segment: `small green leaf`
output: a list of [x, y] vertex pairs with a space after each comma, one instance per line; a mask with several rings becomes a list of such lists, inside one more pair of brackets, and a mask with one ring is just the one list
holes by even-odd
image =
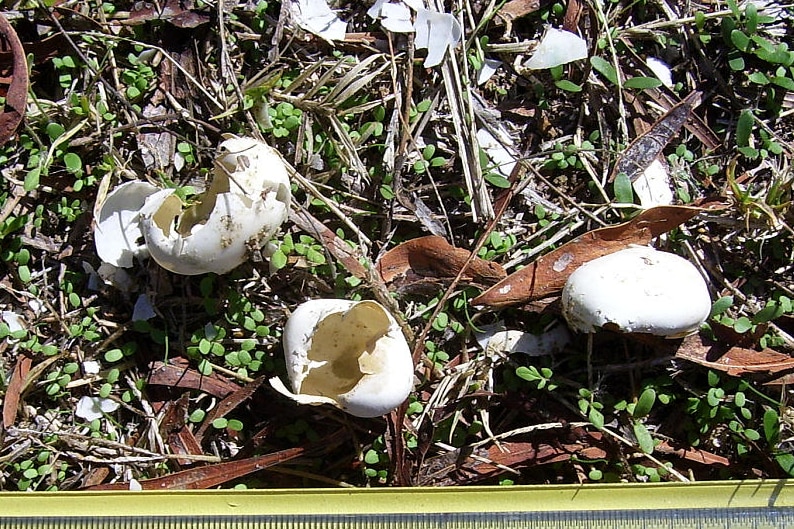
[[566, 92], [577, 93], [582, 91], [582, 86], [576, 84], [568, 80], [559, 80], [555, 82], [555, 86], [560, 89], [566, 91]]
[[310, 262], [314, 264], [321, 265], [326, 263], [326, 258], [324, 254], [313, 247], [309, 247], [306, 253], [306, 257]]
[[648, 89], [655, 88], [661, 86], [662, 82], [658, 79], [649, 77], [633, 77], [625, 81], [623, 87], [630, 89]]
[[645, 426], [645, 425], [639, 422], [635, 422], [633, 425], [633, 431], [638, 443], [638, 445], [642, 452], [648, 454], [652, 453], [654, 448], [654, 442], [652, 436]]
[[749, 140], [754, 124], [754, 117], [752, 111], [748, 109], [743, 109], [737, 121], [736, 138], [737, 146], [741, 147], [745, 147], [749, 145]]
[[211, 363], [205, 359], [202, 359], [198, 364], [197, 369], [202, 375], [207, 376], [211, 375], [213, 370]]
[[794, 477], [794, 454], [788, 453], [782, 453], [775, 456], [775, 460], [781, 467], [789, 476]]
[[230, 419], [227, 423], [227, 427], [231, 430], [237, 432], [237, 431], [241, 431], [244, 427], [243, 423], [239, 420], [235, 419]]
[[203, 421], [207, 413], [201, 408], [195, 410], [189, 415], [188, 420], [193, 423], [199, 423]]
[[273, 253], [270, 257], [270, 264], [275, 270], [279, 270], [285, 267], [288, 263], [288, 259], [286, 255], [279, 249]]
[[789, 91], [794, 91], [794, 80], [788, 77], [776, 76], [771, 79], [772, 83], [781, 87]]
[[765, 74], [761, 72], [754, 72], [747, 77], [753, 83], [761, 85], [765, 85], [769, 84], [769, 80]]
[[646, 388], [639, 397], [636, 403], [633, 414], [634, 418], [639, 418], [647, 416], [650, 412], [656, 400], [656, 391], [652, 388]]
[[784, 314], [784, 310], [780, 303], [774, 300], [770, 300], [766, 306], [753, 316], [752, 321], [755, 324], [768, 322], [778, 318]]
[[124, 355], [121, 349], [115, 348], [117, 349], [112, 349], [108, 351], [104, 354], [104, 359], [108, 362], [112, 362], [110, 363], [116, 362], [122, 359]]
[[634, 202], [634, 196], [632, 184], [627, 174], [622, 172], [616, 176], [613, 186], [616, 202], [629, 204]]
[[757, 6], [751, 2], [747, 2], [745, 5], [745, 26], [749, 34], [753, 34], [757, 31], [758, 23], [758, 17]]
[[32, 277], [31, 271], [27, 265], [22, 265], [24, 266], [19, 266], [17, 270], [20, 281], [24, 283], [28, 283], [31, 281]]
[[753, 325], [751, 321], [746, 317], [743, 316], [737, 319], [733, 326], [734, 330], [739, 333], [744, 333], [752, 329]]
[[609, 81], [614, 85], [618, 85], [618, 75], [613, 65], [604, 59], [598, 56], [594, 56], [590, 58], [590, 62], [593, 68], [604, 76]]
[[35, 189], [39, 186], [41, 172], [39, 168], [34, 168], [26, 174], [23, 187], [25, 191], [31, 191]]
[[484, 179], [490, 184], [498, 188], [506, 189], [510, 187], [510, 183], [508, 179], [497, 173], [491, 172], [484, 175]]
[[746, 51], [750, 43], [750, 39], [745, 33], [738, 29], [735, 29], [731, 32], [730, 37], [731, 41], [737, 49], [742, 51]]
[[365, 454], [364, 458], [364, 462], [369, 465], [374, 465], [379, 463], [380, 457], [377, 451], [370, 449]]
[[217, 429], [225, 429], [228, 425], [228, 420], [225, 418], [217, 418], [212, 422], [212, 426]]
[[779, 426], [779, 416], [776, 410], [772, 408], [765, 410], [763, 418], [763, 422], [764, 436], [771, 447], [778, 442], [780, 433]]
[[598, 410], [593, 407], [591, 407], [588, 414], [588, 419], [596, 428], [603, 429], [605, 421], [603, 414]]
[[732, 71], [741, 71], [745, 69], [745, 62], [743, 57], [734, 57], [727, 62]]
[[67, 170], [69, 173], [74, 174], [80, 172], [82, 169], [82, 161], [80, 157], [76, 154], [71, 152], [65, 154], [63, 160]]

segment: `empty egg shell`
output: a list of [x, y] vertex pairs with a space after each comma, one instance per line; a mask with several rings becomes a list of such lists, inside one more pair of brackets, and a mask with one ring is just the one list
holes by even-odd
[[211, 272], [223, 274], [243, 263], [247, 258], [251, 247], [257, 247], [269, 240], [288, 217], [291, 195], [289, 178], [286, 167], [278, 153], [267, 145], [252, 138], [230, 137], [219, 146], [220, 153], [215, 162], [214, 176], [210, 187], [195, 199], [193, 204], [186, 207], [172, 189], [162, 190], [149, 197], [140, 212], [141, 228], [151, 257], [164, 268], [183, 275], [193, 275]]
[[271, 378], [270, 383], [277, 391], [299, 403], [312, 405], [331, 404], [357, 417], [376, 417], [387, 413], [398, 407], [408, 396], [413, 386], [413, 362], [409, 346], [398, 324], [383, 306], [373, 301], [323, 300], [311, 300], [302, 304], [293, 312], [284, 328], [283, 340], [288, 376], [293, 391], [288, 390], [278, 377]]

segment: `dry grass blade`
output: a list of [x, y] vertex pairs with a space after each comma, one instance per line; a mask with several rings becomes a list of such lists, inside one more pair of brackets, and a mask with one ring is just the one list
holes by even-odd
[[479, 145], [473, 127], [474, 123], [471, 99], [464, 90], [461, 84], [461, 78], [456, 61], [448, 60], [442, 64], [442, 71], [446, 93], [448, 103], [455, 132], [455, 140], [458, 145], [458, 154], [461, 159], [465, 184], [471, 199], [473, 219], [476, 222], [492, 219], [494, 215], [493, 205], [482, 175], [482, 169], [479, 162]]
[[380, 75], [383, 71], [389, 67], [389, 62], [384, 60], [383, 64], [377, 68], [367, 71], [374, 62], [385, 59], [380, 55], [372, 55], [359, 63], [341, 78], [337, 82], [336, 86], [322, 101], [322, 103], [338, 108], [342, 105], [349, 99], [366, 87], [369, 83]]

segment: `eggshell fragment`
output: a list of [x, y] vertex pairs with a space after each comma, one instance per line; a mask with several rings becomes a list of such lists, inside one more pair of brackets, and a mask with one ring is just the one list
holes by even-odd
[[269, 380], [274, 389], [299, 403], [312, 405], [331, 404], [357, 417], [376, 417], [394, 410], [408, 397], [413, 385], [413, 363], [409, 346], [396, 321], [381, 305], [374, 301], [322, 300], [311, 300], [302, 304], [293, 312], [284, 328], [283, 339], [288, 376], [293, 391], [288, 390], [277, 376]]
[[710, 314], [711, 301], [706, 282], [693, 264], [680, 256], [646, 247], [632, 247], [593, 260], [576, 269], [569, 277], [562, 293], [563, 314], [571, 329], [589, 334], [601, 328], [637, 333], [646, 333], [673, 338], [685, 336], [697, 330]]
[[99, 206], [94, 233], [95, 246], [98, 255], [102, 261], [117, 267], [126, 268], [132, 267], [134, 258], [144, 258], [149, 254], [144, 244], [138, 214], [146, 199], [157, 191], [156, 187], [146, 182], [140, 181], [132, 181], [119, 185], [110, 192], [103, 203]]
[[192, 275], [213, 272], [220, 274], [226, 273], [245, 261], [252, 246], [257, 247], [269, 240], [288, 216], [291, 197], [289, 178], [285, 165], [276, 151], [265, 144], [251, 138], [231, 137], [220, 145], [221, 154], [216, 160], [213, 180], [207, 191], [197, 197], [193, 204], [186, 207], [172, 189], [161, 190], [149, 197], [140, 211], [142, 231], [150, 254], [162, 267], [179, 274]]

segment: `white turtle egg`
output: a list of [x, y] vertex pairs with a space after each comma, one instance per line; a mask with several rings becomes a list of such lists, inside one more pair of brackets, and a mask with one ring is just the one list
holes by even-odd
[[592, 260], [576, 269], [568, 279], [562, 293], [563, 314], [570, 327], [578, 332], [591, 333], [601, 328], [633, 333], [645, 333], [672, 338], [685, 336], [697, 330], [710, 314], [711, 300], [707, 285], [697, 268], [687, 260], [674, 254], [655, 250], [649, 247], [632, 247]]

